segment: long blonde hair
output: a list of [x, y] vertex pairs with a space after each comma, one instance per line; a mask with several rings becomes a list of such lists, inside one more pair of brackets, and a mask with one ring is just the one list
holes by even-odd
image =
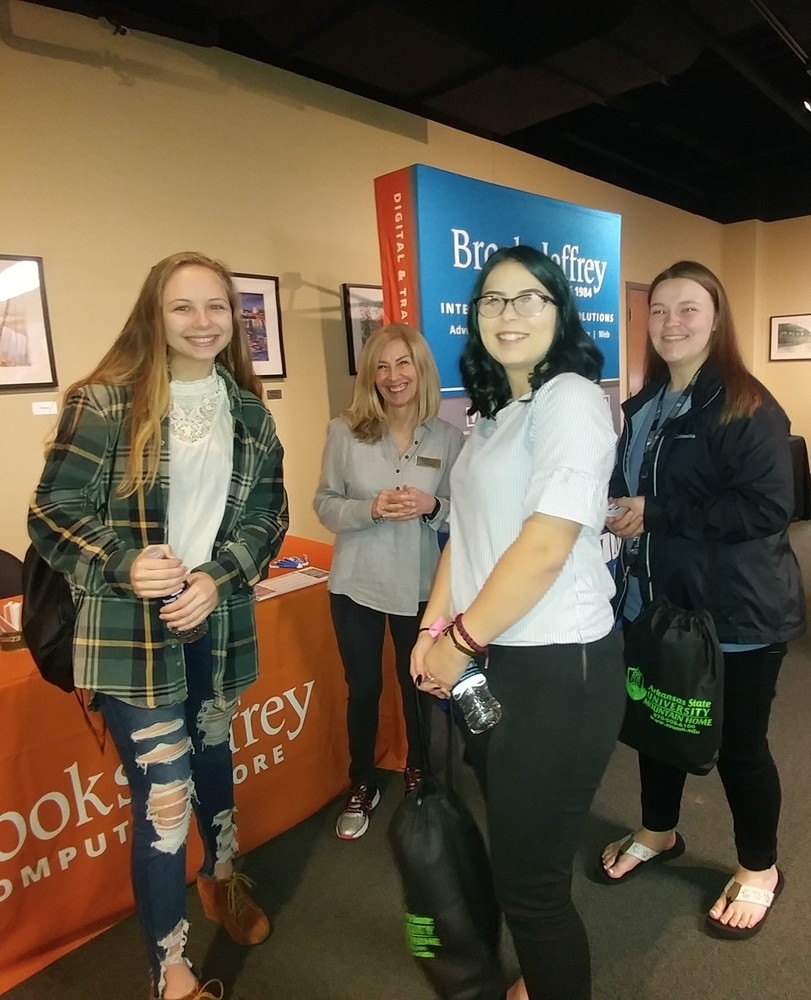
[[352, 402], [344, 417], [352, 433], [361, 441], [372, 443], [382, 440], [388, 429], [388, 421], [384, 404], [375, 384], [375, 377], [382, 352], [391, 343], [397, 340], [403, 340], [418, 373], [416, 427], [437, 415], [440, 401], [440, 385], [438, 372], [433, 357], [423, 336], [415, 328], [402, 324], [389, 324], [378, 328], [367, 340], [360, 355]]
[[253, 371], [249, 345], [241, 322], [241, 300], [230, 272], [224, 264], [197, 252], [185, 251], [166, 257], [151, 268], [120, 334], [92, 372], [71, 385], [65, 392], [66, 400], [78, 389], [91, 384], [101, 384], [132, 387], [129, 420], [129, 439], [130, 451], [126, 475], [117, 491], [124, 498], [145, 487], [150, 488], [157, 479], [161, 450], [161, 424], [170, 409], [168, 353], [163, 316], [163, 297], [166, 284], [175, 272], [186, 266], [201, 266], [213, 271], [223, 283], [232, 312], [232, 338], [215, 360], [229, 371], [238, 385], [262, 399], [262, 384]]

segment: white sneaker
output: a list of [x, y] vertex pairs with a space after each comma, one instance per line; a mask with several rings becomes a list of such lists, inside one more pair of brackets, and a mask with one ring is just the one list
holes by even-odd
[[357, 839], [364, 835], [369, 825], [369, 814], [378, 804], [380, 800], [380, 791], [376, 788], [372, 792], [366, 782], [351, 786], [347, 798], [345, 810], [339, 816], [336, 825], [336, 834], [340, 839], [351, 840]]

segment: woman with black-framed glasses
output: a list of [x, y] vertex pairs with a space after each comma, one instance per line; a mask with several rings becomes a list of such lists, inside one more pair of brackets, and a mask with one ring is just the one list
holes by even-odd
[[589, 1000], [591, 993], [589, 946], [585, 930], [571, 899], [572, 862], [592, 799], [614, 747], [624, 709], [624, 675], [610, 601], [615, 590], [601, 550], [608, 481], [614, 462], [616, 438], [608, 405], [598, 385], [603, 359], [581, 325], [573, 293], [560, 267], [534, 247], [514, 246], [497, 250], [485, 264], [473, 293], [461, 373], [475, 413], [481, 414], [451, 474], [451, 542], [446, 546], [422, 622], [424, 628], [443, 616], [455, 625], [436, 639], [423, 630], [412, 655], [412, 674], [424, 690], [446, 697], [474, 652], [486, 648], [490, 689], [503, 706], [503, 718], [489, 733], [465, 738], [486, 798], [495, 891], [513, 937], [523, 977], [507, 993], [508, 1000]]

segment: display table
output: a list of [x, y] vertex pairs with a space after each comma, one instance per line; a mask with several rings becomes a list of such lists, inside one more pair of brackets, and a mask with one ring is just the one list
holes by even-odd
[[[5, 991], [130, 914], [134, 909], [129, 880], [129, 790], [110, 739], [102, 752], [75, 699], [42, 681], [27, 651], [0, 654], [0, 936], [0, 993]], [[325, 583], [257, 603], [256, 611], [261, 667], [259, 680], [243, 696], [232, 727], [239, 842], [243, 854], [307, 818], [340, 793], [347, 783], [346, 688], [331, 623]], [[399, 770], [404, 765], [405, 735], [391, 648], [389, 644], [377, 752], [380, 767]], [[286, 539], [282, 553], [307, 554], [312, 565], [329, 569], [332, 547], [294, 537]], [[188, 874], [191, 881], [203, 857], [195, 829], [189, 847]]]

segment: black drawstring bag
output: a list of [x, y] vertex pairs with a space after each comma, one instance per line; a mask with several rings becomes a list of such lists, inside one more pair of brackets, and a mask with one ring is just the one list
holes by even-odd
[[[44, 680], [67, 692], [74, 692], [73, 645], [76, 620], [76, 612], [69, 582], [64, 574], [52, 568], [31, 544], [24, 555], [22, 593], [22, 631], [32, 658]], [[120, 422], [115, 428], [102, 461], [104, 472], [99, 488], [97, 508], [99, 518], [103, 520], [109, 501], [113, 469], [121, 427]]]
[[31, 655], [43, 679], [67, 692], [73, 691], [73, 644], [75, 621], [75, 609], [69, 585], [63, 574], [53, 570], [33, 546], [29, 546], [24, 558], [23, 575], [22, 631]]
[[709, 612], [688, 610], [676, 606], [664, 597], [658, 597], [625, 627], [626, 713], [620, 736], [622, 742], [646, 755], [694, 774], [708, 774], [716, 764], [720, 747], [723, 717], [723, 659], [714, 624]]
[[502, 1000], [507, 988], [497, 952], [501, 918], [493, 887], [490, 862], [481, 833], [467, 806], [451, 787], [452, 723], [448, 714], [448, 787], [431, 772], [420, 719], [426, 774], [420, 786], [396, 807], [389, 828], [389, 837], [401, 877], [406, 909], [405, 927], [408, 945], [419, 967], [441, 1000]]

